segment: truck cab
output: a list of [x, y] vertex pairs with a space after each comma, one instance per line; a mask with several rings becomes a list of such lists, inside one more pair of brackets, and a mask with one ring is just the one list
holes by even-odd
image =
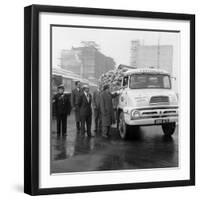
[[162, 129], [165, 135], [170, 136], [174, 133], [178, 119], [178, 100], [177, 95], [172, 89], [171, 78], [169, 73], [160, 69], [142, 68], [139, 69], [132, 69], [125, 72], [123, 76], [121, 88], [119, 92], [117, 112], [118, 126], [119, 132], [122, 139], [125, 139], [132, 135], [139, 126], [152, 126], [150, 125], [162, 126]]

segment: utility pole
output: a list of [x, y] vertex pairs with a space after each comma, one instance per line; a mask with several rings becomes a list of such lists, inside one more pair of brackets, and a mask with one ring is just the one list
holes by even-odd
[[158, 41], [157, 50], [157, 67], [159, 70], [160, 66], [160, 37], [158, 37]]

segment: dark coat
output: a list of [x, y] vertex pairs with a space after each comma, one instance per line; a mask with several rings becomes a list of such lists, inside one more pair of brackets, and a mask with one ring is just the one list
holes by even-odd
[[64, 116], [62, 115], [66, 116], [70, 114], [71, 110], [70, 95], [65, 94], [61, 94], [57, 93], [58, 94], [54, 95], [53, 100], [54, 107], [55, 109], [55, 113], [57, 117], [62, 116], [60, 115]]
[[93, 105], [94, 109], [100, 109], [100, 91], [96, 90], [95, 90], [93, 94]]
[[87, 99], [84, 92], [82, 92], [79, 99], [80, 116], [80, 117], [84, 117], [87, 116], [92, 115], [92, 110], [91, 106], [92, 98], [91, 94], [89, 94], [89, 102]]
[[102, 126], [110, 126], [114, 121], [114, 114], [112, 100], [112, 96], [110, 92], [104, 91], [103, 91], [100, 96], [100, 108], [102, 119]]
[[73, 90], [72, 91], [71, 100], [71, 104], [74, 109], [75, 107], [75, 118], [76, 122], [80, 121], [80, 109], [78, 103], [79, 105], [79, 99], [81, 94], [81, 90], [79, 88], [79, 92], [77, 88]]

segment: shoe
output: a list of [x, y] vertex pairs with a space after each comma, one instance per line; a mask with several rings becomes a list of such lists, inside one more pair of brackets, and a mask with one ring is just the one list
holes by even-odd
[[89, 137], [92, 137], [91, 133], [87, 133], [88, 138]]

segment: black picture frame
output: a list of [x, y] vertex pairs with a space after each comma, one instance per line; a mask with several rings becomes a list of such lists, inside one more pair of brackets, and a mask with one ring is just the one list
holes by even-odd
[[[51, 6], [43, 5], [32, 5], [24, 8], [24, 14], [24, 192], [31, 195], [38, 195], [55, 194], [66, 193], [89, 192], [135, 189], [165, 187], [180, 186], [195, 185], [195, 15], [187, 14], [164, 13], [158, 12], [151, 12], [119, 10], [103, 9], [92, 8], [74, 7]], [[190, 24], [190, 179], [188, 180], [167, 181], [157, 182], [134, 183], [122, 184], [100, 185], [73, 187], [51, 188], [45, 188], [43, 189], [39, 188], [39, 85], [40, 87], [39, 78], [39, 15], [41, 12], [58, 13], [68, 13], [85, 14], [107, 16], [137, 17], [144, 18], [180, 20], [188, 20]]]

